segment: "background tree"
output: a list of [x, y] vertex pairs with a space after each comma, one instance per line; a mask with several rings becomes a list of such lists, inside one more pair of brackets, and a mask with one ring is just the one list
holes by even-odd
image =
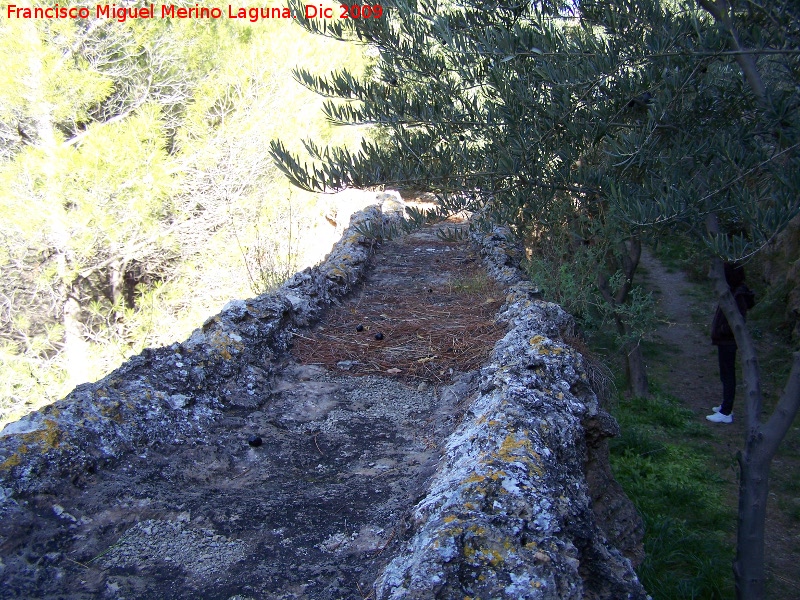
[[797, 212], [800, 201], [797, 106], [798, 102], [798, 8], [792, 3], [731, 3], [720, 1], [676, 6], [676, 10], [624, 11], [604, 3], [593, 4], [591, 13], [608, 29], [624, 35], [650, 22], [654, 32], [669, 32], [674, 45], [665, 47], [654, 33], [648, 38], [653, 56], [641, 72], [652, 100], [645, 126], [610, 138], [609, 152], [619, 167], [617, 191], [611, 197], [626, 220], [650, 226], [655, 233], [682, 230], [704, 246], [711, 267], [710, 274], [723, 311], [734, 329], [745, 377], [747, 425], [747, 438], [739, 459], [741, 475], [737, 552], [734, 570], [739, 598], [761, 598], [764, 592], [764, 529], [770, 463], [800, 406], [800, 366], [796, 357], [779, 405], [766, 423], [761, 423], [762, 407], [761, 381], [755, 347], [724, 279], [722, 260], [746, 260], [764, 248]]
[[177, 179], [176, 163], [169, 157], [169, 118], [188, 99], [185, 91], [199, 75], [183, 68], [198, 44], [161, 43], [168, 30], [163, 23], [158, 31], [135, 31], [143, 25], [96, 21], [51, 23], [12, 18], [3, 24], [2, 43], [16, 62], [3, 90], [16, 92], [18, 100], [5, 104], [5, 119], [15, 123], [19, 136], [16, 149], [3, 168], [3, 212], [6, 216], [8, 252], [22, 268], [21, 278], [6, 280], [13, 287], [5, 297], [19, 299], [18, 289], [32, 290], [25, 280], [33, 271], [39, 288], [29, 300], [42, 302], [51, 315], [39, 315], [32, 323], [44, 328], [56, 315], [63, 332], [62, 353], [69, 386], [88, 380], [88, 341], [83, 325], [92, 331], [91, 316], [85, 312], [89, 303], [107, 302], [119, 318], [127, 302], [130, 306], [138, 282], [162, 278], [171, 256], [165, 240], [169, 235], [167, 224], [173, 211], [170, 201]]
[[[3, 19], [0, 23], [0, 45], [6, 62], [0, 77], [0, 337], [0, 422], [63, 396], [76, 384], [98, 377], [141, 348], [180, 340], [232, 298], [265, 291], [322, 249], [310, 248], [307, 239], [328, 240], [333, 231], [309, 235], [322, 204], [314, 196], [291, 193], [261, 148], [280, 126], [285, 132], [315, 129], [326, 139], [342, 140], [318, 115], [319, 101], [286, 76], [296, 59], [312, 64], [330, 54], [319, 41], [286, 22], [246, 24], [184, 20], [41, 20]], [[338, 54], [354, 66], [362, 61], [357, 49], [345, 48]]]
[[425, 186], [437, 192], [442, 213], [466, 207], [512, 227], [531, 242], [555, 244], [565, 262], [580, 251], [599, 272], [596, 289], [623, 335], [632, 324], [625, 311], [643, 241], [677, 233], [688, 236], [707, 258], [724, 313], [733, 325], [743, 361], [747, 393], [748, 435], [742, 454], [738, 544], [734, 571], [739, 598], [763, 598], [763, 533], [769, 463], [800, 405], [800, 369], [797, 358], [778, 407], [767, 423], [761, 424], [760, 378], [754, 347], [722, 276], [721, 260], [747, 260], [767, 244], [799, 210], [798, 143], [798, 10], [794, 2], [582, 1], [578, 11], [564, 3], [504, 2], [387, 2], [391, 18], [331, 24], [305, 23], [312, 30], [338, 37], [349, 37], [373, 44], [381, 53], [371, 77], [360, 79], [344, 71], [323, 78], [301, 70], [296, 76], [319, 93], [347, 100], [347, 105], [327, 104], [326, 113], [334, 122], [379, 125], [383, 136], [354, 152], [306, 144], [313, 163], [304, 165], [278, 142], [271, 144], [274, 157], [296, 185], [310, 189], [381, 184]]

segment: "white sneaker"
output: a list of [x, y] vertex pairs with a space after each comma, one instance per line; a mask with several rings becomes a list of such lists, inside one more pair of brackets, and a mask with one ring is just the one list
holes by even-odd
[[712, 411], [715, 413], [719, 413], [721, 409], [721, 405], [720, 405], [712, 407]]
[[714, 412], [713, 414], [706, 416], [706, 419], [712, 422], [719, 423], [725, 423], [729, 424], [733, 422], [733, 412], [729, 415], [725, 415], [720, 412]]

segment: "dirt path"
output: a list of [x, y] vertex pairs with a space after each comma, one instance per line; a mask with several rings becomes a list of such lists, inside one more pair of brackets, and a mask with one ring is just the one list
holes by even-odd
[[[709, 329], [715, 307], [714, 303], [700, 299], [695, 288], [682, 272], [669, 270], [645, 248], [642, 253], [643, 283], [655, 294], [663, 323], [658, 329], [656, 335], [663, 348], [658, 349], [665, 354], [649, 360], [648, 367], [668, 381], [669, 387], [668, 392], [681, 400], [683, 406], [693, 411], [698, 419], [704, 420], [721, 401], [721, 385], [718, 372], [716, 347], [711, 344]], [[731, 450], [735, 452], [744, 433], [743, 407], [740, 403], [734, 406], [734, 420], [732, 424], [714, 428], [724, 443], [732, 442]], [[741, 385], [737, 391], [737, 399], [741, 399]]]
[[[699, 422], [708, 426], [711, 437], [704, 445], [708, 452], [710, 472], [727, 481], [727, 496], [732, 508], [737, 505], [738, 484], [735, 458], [745, 439], [745, 426], [741, 372], [737, 376], [737, 391], [733, 424], [717, 424], [706, 421], [705, 416], [711, 413], [711, 408], [721, 403], [721, 390], [716, 349], [710, 342], [710, 324], [716, 304], [702, 297], [697, 286], [687, 281], [685, 274], [668, 269], [645, 249], [642, 254], [643, 284], [656, 295], [661, 315], [666, 322], [657, 330], [657, 337], [664, 347], [659, 347], [659, 355], [649, 361], [648, 367], [663, 384], [666, 392], [678, 398], [683, 406], [691, 410]], [[768, 598], [800, 598], [800, 568], [797, 563], [796, 552], [800, 545], [800, 534], [796, 522], [786, 513], [787, 503], [798, 502], [796, 498], [779, 498], [773, 490], [768, 507], [766, 538], [766, 562], [768, 581]], [[793, 469], [795, 473], [800, 472], [798, 461], [779, 455], [771, 468], [774, 475], [776, 469]], [[735, 523], [731, 523], [730, 543], [735, 543]]]
[[[465, 242], [449, 242], [438, 238], [433, 227], [385, 243], [375, 257], [362, 289], [340, 307], [329, 310], [313, 331], [295, 337], [293, 353], [301, 361], [355, 374], [389, 374], [416, 386], [440, 385], [449, 382], [453, 373], [472, 371], [480, 367], [494, 344], [504, 333], [504, 328], [495, 323], [495, 315], [504, 300], [504, 290], [488, 277], [476, 252]], [[456, 225], [448, 224], [441, 227], [450, 230]]]

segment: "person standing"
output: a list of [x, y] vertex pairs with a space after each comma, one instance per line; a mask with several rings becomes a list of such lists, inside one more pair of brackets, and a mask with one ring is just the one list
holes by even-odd
[[[737, 346], [733, 332], [719, 305], [715, 313], [711, 329], [712, 344], [717, 345], [723, 401], [720, 405], [713, 407], [713, 414], [706, 416], [707, 420], [717, 423], [733, 423], [733, 407], [736, 384], [736, 356]], [[745, 276], [743, 267], [732, 263], [724, 263], [724, 270], [727, 283], [741, 314], [744, 318], [748, 309], [754, 306], [754, 294], [745, 284]]]

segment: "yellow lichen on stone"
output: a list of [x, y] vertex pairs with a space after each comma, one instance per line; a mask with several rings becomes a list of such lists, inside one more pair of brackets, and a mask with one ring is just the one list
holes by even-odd
[[562, 355], [565, 351], [563, 347], [554, 345], [553, 341], [541, 335], [537, 335], [532, 337], [529, 342], [531, 346], [535, 347], [536, 351], [540, 354], [548, 356], [549, 355]]
[[105, 405], [101, 405], [99, 408], [99, 412], [105, 417], [115, 422], [120, 424], [124, 422], [124, 419], [120, 411], [120, 402], [115, 401]]
[[450, 523], [457, 520], [458, 517], [457, 517], [453, 515], [447, 515], [443, 519], [445, 523]]
[[490, 561], [494, 567], [501, 563], [505, 562], [505, 556], [500, 552], [496, 550], [490, 550], [491, 556]]
[[482, 482], [486, 480], [486, 475], [478, 473], [473, 473], [463, 480], [462, 480], [461, 484], [465, 484]]
[[494, 567], [504, 562], [505, 562], [504, 556], [498, 551], [494, 549], [490, 548], [482, 548], [478, 550], [473, 550], [473, 555], [477, 555], [478, 558], [490, 563]]
[[540, 345], [547, 340], [547, 338], [541, 335], [537, 335], [530, 339], [530, 345], [533, 346], [538, 346]]
[[461, 535], [463, 532], [463, 527], [450, 527], [445, 530], [446, 537], [452, 538]]
[[218, 351], [224, 360], [231, 360], [233, 352], [238, 353], [244, 350], [244, 345], [240, 339], [235, 339], [227, 333], [223, 331], [214, 331], [209, 340], [209, 345], [218, 350]]
[[[500, 470], [498, 471], [491, 471], [484, 474], [475, 472], [469, 475], [468, 477], [461, 481], [461, 485], [476, 483], [481, 483], [490, 480], [495, 482], [506, 476], [505, 471]], [[485, 490], [485, 488], [480, 487], [474, 490], [482, 494]]]
[[[39, 445], [42, 451], [46, 451], [59, 446], [62, 434], [57, 422], [53, 419], [47, 418], [43, 422], [43, 427], [35, 431], [22, 434], [21, 437], [26, 444], [33, 445]], [[20, 446], [20, 452], [21, 450], [23, 446]]]
[[542, 457], [534, 450], [526, 431], [524, 436], [517, 440], [513, 433], [508, 434], [501, 445], [496, 454], [498, 458], [504, 462], [522, 462], [528, 465], [529, 469], [538, 475], [543, 475], [543, 468], [538, 463]]
[[[0, 463], [0, 471], [4, 470], [8, 470], [19, 465], [21, 462], [21, 457], [19, 452], [13, 454], [7, 459], [2, 463]], [[20, 450], [25, 447], [21, 446]]]
[[513, 453], [517, 450], [522, 449], [532, 451], [532, 446], [530, 440], [526, 438], [517, 439], [513, 433], [509, 433], [505, 438], [501, 445], [501, 446], [497, 453], [499, 457], [505, 461], [511, 461], [516, 458], [520, 457]]
[[476, 536], [485, 536], [487, 532], [486, 528], [482, 526], [473, 524], [469, 526], [467, 531], [472, 534]]

